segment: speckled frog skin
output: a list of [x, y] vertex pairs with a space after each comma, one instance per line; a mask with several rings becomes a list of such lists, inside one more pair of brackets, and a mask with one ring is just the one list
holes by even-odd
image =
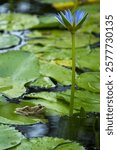
[[20, 115], [29, 116], [38, 116], [43, 114], [45, 109], [45, 107], [40, 105], [36, 105], [38, 106], [32, 106], [34, 107], [29, 106], [25, 106], [20, 108], [16, 108], [15, 113]]

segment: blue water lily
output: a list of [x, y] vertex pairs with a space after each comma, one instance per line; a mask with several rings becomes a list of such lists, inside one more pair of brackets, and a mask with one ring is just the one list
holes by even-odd
[[72, 75], [71, 79], [72, 83], [71, 88], [70, 106], [69, 113], [70, 116], [73, 115], [74, 107], [74, 103], [75, 87], [75, 76], [76, 72], [75, 74], [76, 64], [76, 55], [75, 40], [75, 34], [76, 30], [78, 30], [84, 22], [86, 19], [88, 14], [86, 12], [79, 9], [80, 10], [77, 10], [73, 13], [72, 14], [70, 10], [66, 10], [63, 12], [58, 13], [58, 15], [56, 15], [56, 17], [60, 23], [70, 31], [72, 39], [71, 42], [72, 40]]
[[56, 15], [56, 17], [60, 23], [70, 31], [72, 32], [78, 30], [86, 19], [88, 14], [84, 11], [80, 10], [77, 10], [72, 14], [70, 10], [66, 10], [63, 12], [61, 12]]

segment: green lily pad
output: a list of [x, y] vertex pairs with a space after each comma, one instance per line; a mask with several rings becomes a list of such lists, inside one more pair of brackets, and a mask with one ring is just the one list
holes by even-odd
[[[28, 98], [29, 98], [33, 99], [30, 101], [35, 105], [41, 104], [42, 105], [46, 107], [46, 113], [52, 115], [56, 114], [63, 115], [68, 115], [69, 113], [70, 93], [71, 94], [70, 90], [68, 90], [64, 92], [50, 92], [49, 94], [45, 92], [37, 93], [30, 94], [26, 96], [28, 102]], [[82, 106], [84, 108], [86, 112], [99, 112], [100, 110], [100, 95], [97, 93], [93, 93], [88, 91], [82, 90], [79, 90], [75, 91], [75, 97], [74, 112], [79, 111]]]
[[70, 141], [71, 140], [66, 140], [57, 138], [45, 137], [43, 138], [35, 138], [28, 140], [30, 139], [26, 140], [28, 139], [24, 139], [20, 145], [16, 147], [16, 149], [14, 150], [28, 150], [26, 149], [30, 150], [34, 149], [35, 150], [43, 149], [44, 150], [55, 149], [56, 147], [56, 150], [66, 150], [64, 149], [71, 150], [85, 150], [85, 148], [78, 143]]
[[50, 28], [54, 28], [59, 26], [60, 25], [58, 21], [57, 20], [56, 18], [55, 20], [55, 15], [48, 15], [46, 16], [41, 16], [39, 17], [40, 21], [39, 25], [37, 25], [37, 28], [41, 29], [48, 28], [46, 29]]
[[71, 84], [71, 70], [68, 69], [58, 65], [54, 64], [46, 63], [41, 63], [40, 61], [40, 73], [45, 76], [47, 76], [53, 78], [57, 81], [62, 84], [67, 85]]
[[100, 31], [100, 4], [98, 3], [94, 3], [96, 4], [88, 5], [84, 5], [80, 6], [81, 9], [86, 11], [87, 13], [88, 11], [89, 16], [88, 14], [88, 18], [81, 29], [81, 32], [95, 32], [99, 33]]
[[9, 77], [5, 78], [1, 78], [0, 76], [0, 92], [1, 92], [12, 89], [13, 87], [11, 79]]
[[39, 24], [39, 18], [35, 15], [31, 16], [33, 15], [26, 14], [22, 14], [14, 13], [16, 14], [8, 13], [6, 14], [0, 14], [0, 30], [11, 30], [9, 31], [16, 30], [22, 30], [32, 28], [37, 25]]
[[41, 122], [45, 123], [46, 122], [48, 121], [43, 118], [41, 117], [43, 116], [29, 116], [19, 115], [15, 113], [16, 108], [19, 108], [27, 106], [36, 106], [33, 103], [29, 102], [23, 102], [19, 104], [5, 102], [5, 100], [3, 101], [4, 100], [0, 101], [0, 123], [11, 124], [23, 124], [21, 125], [28, 124], [33, 124]]
[[[55, 95], [53, 94], [51, 95], [50, 96], [48, 100], [47, 97], [45, 99], [39, 98], [40, 96], [39, 97], [35, 99], [31, 99], [31, 103], [34, 105], [36, 105], [41, 104], [41, 105], [46, 107], [46, 109], [45, 114], [48, 115], [54, 115], [52, 116], [57, 115], [68, 115], [69, 113], [69, 106], [67, 102], [66, 104], [66, 102], [61, 100], [57, 101], [58, 100], [51, 96], [53, 96]], [[28, 98], [27, 100], [24, 101], [28, 102]], [[52, 97], [51, 101], [50, 99]], [[35, 97], [37, 97], [36, 95]]]
[[[53, 60], [66, 60], [71, 59], [72, 55], [71, 57], [71, 49], [65, 49], [67, 50], [62, 49], [58, 49], [53, 47], [49, 48], [47, 48], [47, 50], [41, 54], [40, 58], [41, 56], [41, 60], [42, 59], [50, 61]], [[40, 53], [38, 54], [37, 52], [37, 58]]]
[[46, 77], [42, 76], [39, 76], [39, 78], [35, 80], [35, 81], [28, 84], [27, 86], [37, 86], [46, 88], [50, 88], [54, 86], [55, 86], [54, 83], [49, 79], [51, 78], [49, 78], [45, 76]]
[[[35, 79], [38, 78], [39, 74], [39, 65], [38, 61], [33, 54], [27, 52], [15, 51], [11, 51], [6, 53], [0, 54], [0, 86], [2, 89], [0, 91], [3, 93], [7, 94], [12, 97], [15, 96], [20, 96], [25, 90], [24, 85], [25, 83]], [[6, 91], [5, 89], [6, 87]]]
[[98, 72], [86, 72], [88, 73], [84, 73], [79, 76], [78, 77], [76, 81], [76, 82], [79, 87], [92, 92], [100, 92], [100, 73]]
[[[41, 31], [42, 35], [42, 36], [39, 40], [31, 41], [27, 42], [30, 44], [41, 44], [45, 46], [51, 46], [59, 48], [71, 48], [72, 43], [71, 42], [71, 35], [68, 31], [64, 30], [63, 31], [59, 30], [60, 31], [56, 30], [48, 30], [44, 31]], [[88, 33], [87, 35], [87, 33], [77, 32], [76, 35], [76, 47], [81, 47], [97, 42], [99, 39], [92, 35]]]
[[87, 55], [79, 55], [76, 61], [77, 66], [81, 68], [87, 68], [91, 69], [95, 71], [99, 71], [100, 69], [100, 53], [99, 49], [93, 49], [95, 50], [91, 50], [93, 51], [91, 52]]
[[100, 3], [94, 3], [90, 5], [84, 5], [80, 6], [80, 8], [86, 11], [91, 15], [93, 16], [93, 14], [98, 14], [96, 13], [100, 12]]
[[84, 24], [82, 28], [81, 27], [80, 32], [86, 32], [90, 33], [93, 32], [100, 33], [100, 13], [96, 14], [93, 14], [93, 17], [90, 13], [87, 20]]
[[5, 94], [9, 96], [10, 97], [15, 97], [19, 96], [26, 91], [25, 87], [24, 86], [24, 82], [22, 81], [17, 81], [19, 80], [15, 81], [11, 78], [10, 77], [2, 78], [0, 76], [0, 92], [3, 94]]
[[0, 150], [7, 149], [8, 149], [17, 145], [21, 143], [21, 141], [23, 138], [23, 137], [19, 131], [18, 133], [17, 129], [16, 131], [14, 127], [10, 127], [6, 125], [0, 125]]
[[[99, 112], [100, 110], [100, 95], [96, 93], [89, 92], [89, 91], [82, 90], [79, 90], [75, 91], [74, 107], [76, 110], [80, 110], [81, 106], [82, 107], [84, 108], [86, 112]], [[63, 100], [67, 102], [70, 102], [70, 90], [68, 90], [65, 92], [57, 93], [57, 99]]]
[[17, 46], [20, 42], [20, 39], [16, 36], [15, 35], [3, 34], [4, 35], [0, 35], [0, 49], [9, 48], [13, 46]]
[[57, 102], [56, 95], [57, 95], [56, 92], [38, 92], [40, 93], [35, 93], [27, 94], [25, 97], [27, 98], [38, 99], [38, 98], [46, 100], [52, 102]]
[[[80, 66], [81, 70], [83, 68], [87, 68], [95, 71], [99, 71], [100, 63], [100, 53], [99, 48], [93, 49], [92, 50], [88, 48], [79, 48], [77, 49], [76, 50], [76, 54], [77, 58], [76, 61], [76, 65], [79, 69]], [[63, 66], [70, 66], [71, 68], [71, 49], [59, 49], [51, 48], [51, 49], [46, 51], [42, 53], [40, 51], [39, 55], [37, 52], [36, 56], [44, 60], [51, 61], [52, 61], [57, 64], [59, 64]]]

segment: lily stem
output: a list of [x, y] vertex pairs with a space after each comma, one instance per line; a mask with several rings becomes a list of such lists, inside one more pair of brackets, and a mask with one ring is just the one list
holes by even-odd
[[73, 32], [71, 33], [72, 39], [72, 79], [71, 92], [70, 105], [69, 115], [72, 116], [73, 114], [74, 105], [74, 101], [75, 87], [75, 75], [76, 61], [76, 55], [75, 42], [75, 32]]
[[14, 10], [14, 0], [9, 0], [10, 6], [10, 11], [13, 12]]

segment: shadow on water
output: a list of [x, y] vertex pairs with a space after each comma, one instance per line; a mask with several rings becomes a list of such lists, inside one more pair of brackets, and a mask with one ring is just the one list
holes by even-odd
[[99, 150], [99, 114], [96, 114], [92, 113], [86, 118], [80, 118], [79, 116], [75, 116], [71, 117], [65, 116], [59, 117], [61, 116], [48, 116], [49, 123], [47, 124], [43, 124], [41, 123], [33, 125], [15, 125], [16, 129], [17, 129], [23, 133], [27, 138], [37, 137], [41, 137], [45, 136], [62, 138], [67, 139], [68, 139], [81, 143], [86, 149], [87, 150]]
[[34, 14], [43, 15], [43, 14], [56, 12], [56, 10], [51, 4], [47, 3], [42, 3], [38, 0], [39, 1], [35, 0], [18, 0], [14, 2], [16, 3], [12, 4], [12, 7], [9, 3], [10, 1], [14, 1], [12, 0], [0, 0], [0, 13], [5, 13], [9, 12], [10, 9], [13, 12], [18, 12], [23, 13]]

